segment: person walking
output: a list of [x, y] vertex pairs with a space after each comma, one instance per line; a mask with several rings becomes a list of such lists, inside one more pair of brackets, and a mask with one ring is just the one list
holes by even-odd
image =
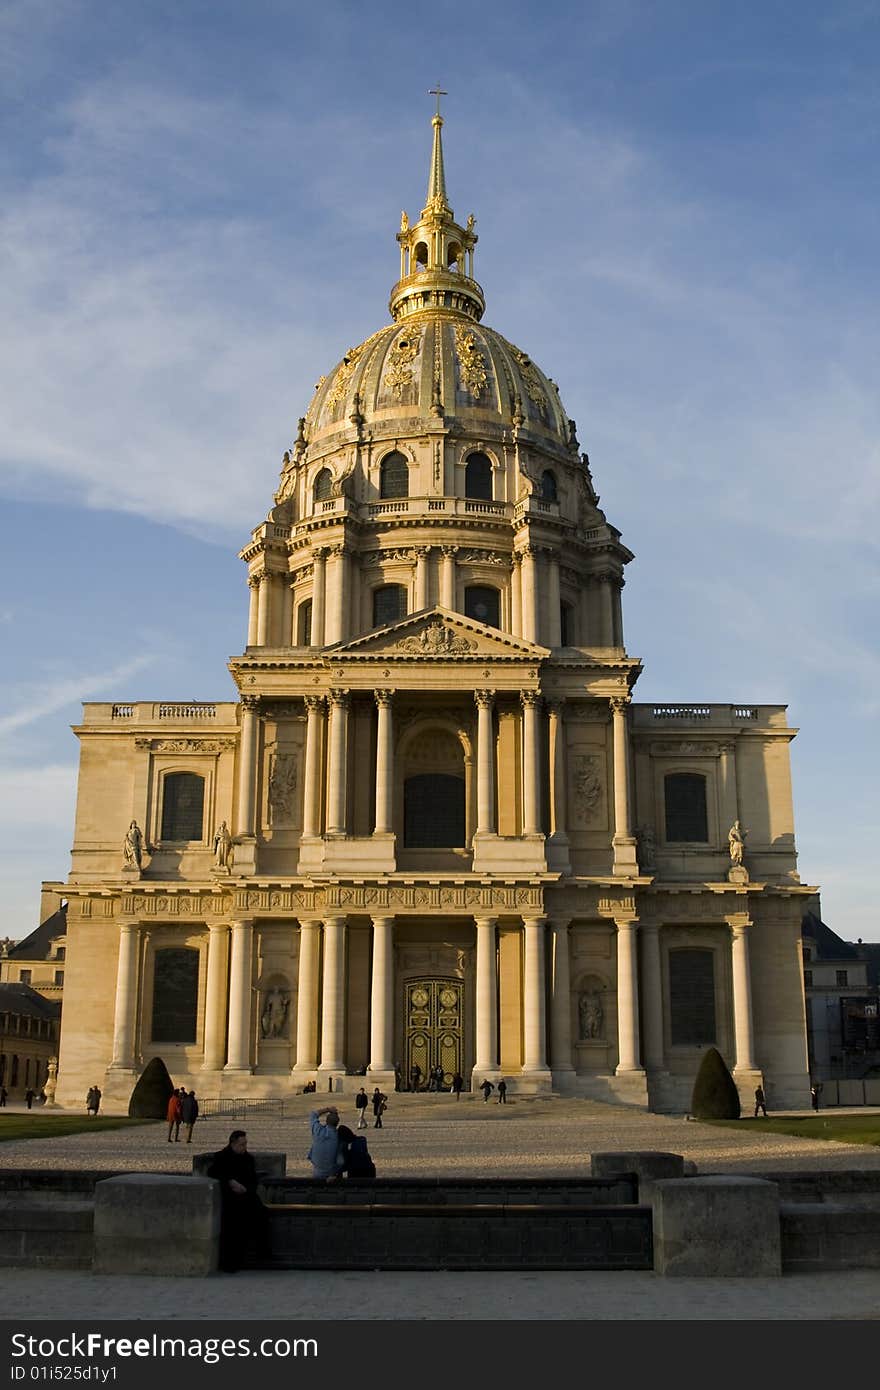
[[489, 1097], [494, 1089], [494, 1085], [488, 1079], [484, 1079], [479, 1088], [482, 1092], [484, 1097], [484, 1102], [488, 1103]]
[[460, 1098], [460, 1095], [464, 1085], [464, 1080], [461, 1074], [457, 1070], [453, 1076], [451, 1086], [457, 1102]]
[[818, 1113], [819, 1105], [821, 1089], [821, 1083], [816, 1082], [811, 1085], [810, 1092], [812, 1109]]
[[340, 1176], [342, 1164], [338, 1134], [340, 1119], [338, 1110], [334, 1105], [310, 1112], [309, 1118], [312, 1141], [307, 1157], [312, 1166], [313, 1177], [319, 1181], [334, 1181]]
[[28, 1111], [32, 1109], [35, 1094], [34, 1089], [28, 1088], [25, 1094], [25, 1100]]
[[366, 1128], [366, 1121], [365, 1116], [369, 1099], [364, 1088], [361, 1086], [355, 1097], [355, 1107], [357, 1111], [357, 1121], [356, 1128], [361, 1129]]
[[0, 1085], [0, 1108], [5, 1108], [7, 1100], [8, 1094], [7, 1088], [3, 1085]]
[[255, 1243], [259, 1258], [266, 1259], [270, 1257], [270, 1237], [268, 1212], [257, 1192], [257, 1172], [253, 1156], [248, 1153], [246, 1131], [234, 1130], [230, 1135], [227, 1147], [215, 1153], [206, 1175], [219, 1181], [221, 1193], [221, 1211], [219, 1265], [221, 1270], [232, 1273], [241, 1268], [249, 1243]]
[[760, 1110], [766, 1119], [767, 1113], [765, 1101], [765, 1097], [763, 1087], [759, 1084], [755, 1090], [755, 1104], [754, 1117], [757, 1118]]
[[507, 1086], [506, 1081], [502, 1077], [498, 1083], [498, 1104], [506, 1104]]
[[97, 1085], [93, 1085], [89, 1090], [87, 1094], [87, 1112], [91, 1115], [97, 1116], [100, 1104], [102, 1094]]
[[411, 1068], [410, 1073], [411, 1090], [415, 1092], [419, 1091], [421, 1078], [421, 1068], [418, 1063], [414, 1063]]
[[191, 1144], [194, 1125], [198, 1117], [199, 1111], [199, 1105], [194, 1091], [190, 1090], [181, 1097], [181, 1116], [182, 1122], [186, 1127], [186, 1142]]
[[168, 1132], [167, 1141], [172, 1143], [172, 1133], [175, 1142], [179, 1142], [179, 1131], [182, 1120], [181, 1109], [181, 1101], [179, 1093], [176, 1089], [170, 1096], [166, 1111], [166, 1120], [168, 1124]]
[[376, 1087], [371, 1099], [374, 1117], [374, 1128], [383, 1128], [382, 1116], [387, 1106], [387, 1097]]

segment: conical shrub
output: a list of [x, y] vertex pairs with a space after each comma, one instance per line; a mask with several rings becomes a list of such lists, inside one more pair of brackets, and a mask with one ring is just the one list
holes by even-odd
[[741, 1112], [739, 1095], [734, 1081], [722, 1056], [716, 1048], [710, 1047], [704, 1054], [693, 1087], [690, 1112], [695, 1119], [739, 1119]]
[[174, 1089], [173, 1083], [163, 1060], [159, 1057], [154, 1057], [149, 1062], [142, 1073], [131, 1094], [128, 1111], [130, 1117], [165, 1120], [169, 1099]]

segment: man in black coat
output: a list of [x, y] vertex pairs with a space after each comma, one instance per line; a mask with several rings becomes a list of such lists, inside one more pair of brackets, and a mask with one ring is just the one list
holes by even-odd
[[227, 1272], [234, 1272], [241, 1268], [249, 1241], [254, 1243], [259, 1258], [266, 1259], [270, 1254], [268, 1213], [257, 1191], [257, 1176], [254, 1158], [248, 1153], [246, 1131], [236, 1130], [230, 1134], [228, 1145], [216, 1153], [208, 1170], [208, 1176], [219, 1180], [221, 1188], [220, 1268]]

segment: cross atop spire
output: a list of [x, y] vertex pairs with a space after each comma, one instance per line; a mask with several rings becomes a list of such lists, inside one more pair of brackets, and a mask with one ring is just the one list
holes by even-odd
[[444, 122], [440, 112], [440, 97], [449, 94], [440, 88], [439, 81], [434, 89], [430, 89], [429, 94], [437, 96], [437, 110], [432, 118], [433, 134], [433, 142], [428, 185], [426, 211], [449, 211], [446, 189], [441, 130]]

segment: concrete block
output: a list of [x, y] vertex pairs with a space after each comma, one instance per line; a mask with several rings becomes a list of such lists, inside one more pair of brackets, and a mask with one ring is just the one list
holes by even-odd
[[591, 1154], [591, 1176], [595, 1178], [609, 1178], [624, 1173], [635, 1173], [639, 1180], [675, 1179], [685, 1177], [685, 1161], [681, 1155], [656, 1151], [633, 1151], [629, 1152], [600, 1152]]
[[96, 1183], [95, 1191], [94, 1242], [93, 1270], [98, 1273], [150, 1274], [176, 1276], [202, 1276], [217, 1270], [220, 1222], [220, 1185], [211, 1179], [177, 1175], [131, 1174]]
[[[264, 1182], [274, 1179], [284, 1178], [286, 1174], [286, 1152], [255, 1151], [251, 1153], [254, 1159], [258, 1180]], [[197, 1176], [205, 1176], [215, 1156], [214, 1152], [197, 1154], [192, 1157], [192, 1173]]]
[[780, 1202], [778, 1186], [773, 1182], [736, 1176], [699, 1176], [690, 1178], [659, 1180], [652, 1185], [654, 1224], [654, 1265], [656, 1273], [679, 1276], [702, 1276], [767, 1277], [781, 1274]]

